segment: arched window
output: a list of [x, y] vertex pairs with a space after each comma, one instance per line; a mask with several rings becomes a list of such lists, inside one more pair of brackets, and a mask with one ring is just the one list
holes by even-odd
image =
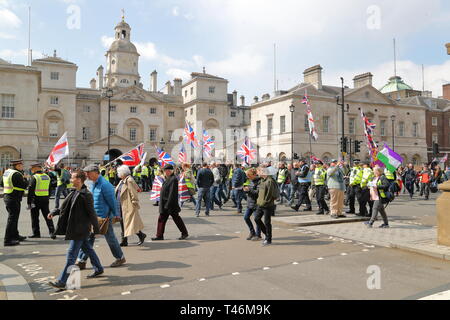
[[121, 81], [120, 79], [120, 83], [127, 84], [130, 82], [126, 79], [122, 79]]
[[12, 154], [9, 152], [5, 152], [0, 154], [0, 168], [5, 168], [9, 166], [10, 160], [12, 160]]

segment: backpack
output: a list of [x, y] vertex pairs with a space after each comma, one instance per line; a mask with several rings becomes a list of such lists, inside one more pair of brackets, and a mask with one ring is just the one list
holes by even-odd
[[274, 187], [273, 189], [274, 191], [272, 195], [273, 200], [275, 200], [279, 199], [280, 195], [280, 191], [277, 183], [273, 180], [272, 181], [273, 187]]
[[70, 184], [70, 177], [71, 179], [70, 173], [66, 170], [62, 170], [62, 175], [61, 180], [63, 184]]
[[400, 188], [399, 184], [395, 181], [393, 181], [392, 183], [391, 181], [389, 188], [388, 187], [388, 192], [390, 192], [394, 194], [398, 192], [400, 192]]

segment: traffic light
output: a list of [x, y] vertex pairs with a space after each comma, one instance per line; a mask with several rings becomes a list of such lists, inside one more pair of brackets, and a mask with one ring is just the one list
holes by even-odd
[[348, 138], [346, 137], [342, 138], [342, 137], [340, 138], [341, 152], [345, 153], [343, 152], [347, 153], [347, 146]]
[[433, 154], [435, 155], [439, 154], [439, 147], [438, 143], [433, 143]]
[[294, 153], [294, 157], [292, 158], [296, 159], [299, 159], [298, 154], [296, 153]]
[[360, 147], [361, 141], [355, 140], [354, 143], [354, 151], [355, 153], [359, 153], [361, 151]]

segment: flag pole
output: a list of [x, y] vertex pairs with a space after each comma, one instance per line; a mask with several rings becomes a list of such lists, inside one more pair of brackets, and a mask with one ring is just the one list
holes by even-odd
[[114, 160], [104, 165], [105, 168], [112, 164], [113, 163], [118, 159], [125, 154], [130, 152], [138, 147], [143, 144], [145, 143], [142, 143], [140, 144], [134, 148], [129, 150], [128, 152], [124, 153], [120, 156]]
[[312, 150], [312, 146], [311, 135], [311, 131], [309, 134], [309, 138], [310, 154], [310, 158], [309, 163], [311, 167], [312, 160], [311, 162]]

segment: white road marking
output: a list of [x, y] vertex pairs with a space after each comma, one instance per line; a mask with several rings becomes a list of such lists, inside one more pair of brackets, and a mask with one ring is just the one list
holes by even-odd
[[169, 284], [165, 284], [160, 286], [162, 288], [168, 288], [171, 286]]
[[0, 253], [0, 256], [4, 254], [2, 253]]
[[30, 288], [26, 280], [17, 272], [6, 265], [0, 264], [0, 274], [3, 275], [2, 280], [3, 286], [6, 292], [8, 300], [34, 300], [34, 297]]
[[369, 252], [369, 249], [364, 249], [361, 251], [365, 252]]
[[300, 263], [296, 262], [291, 263], [294, 265], [298, 265]]
[[344, 256], [349, 255], [346, 253], [342, 253], [339, 255]]
[[418, 299], [419, 300], [450, 300], [450, 290], [445, 291], [441, 292], [431, 295]]
[[39, 254], [41, 252], [37, 251], [34, 251], [33, 254]]
[[216, 236], [221, 236], [221, 234], [216, 234]]
[[202, 278], [198, 280], [201, 282], [207, 280], [204, 278]]
[[95, 245], [95, 248], [99, 248], [99, 245]]
[[127, 292], [122, 292], [121, 295], [129, 295], [132, 293], [129, 291], [125, 291]]
[[233, 276], [241, 274], [239, 272], [235, 272], [231, 274], [233, 275]]
[[319, 258], [316, 259], [318, 260], [324, 260], [324, 258], [323, 257], [319, 257]]
[[236, 232], [234, 233], [236, 234], [240, 234], [242, 232], [238, 231]]
[[264, 267], [263, 270], [269, 270], [271, 268], [269, 267]]

